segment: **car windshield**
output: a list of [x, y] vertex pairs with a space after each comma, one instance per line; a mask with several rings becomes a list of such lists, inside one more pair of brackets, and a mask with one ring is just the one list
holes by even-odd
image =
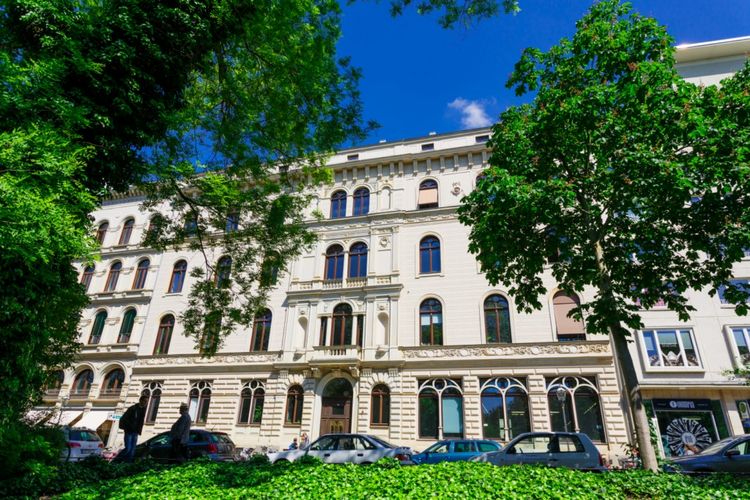
[[375, 436], [367, 435], [366, 437], [371, 440], [374, 441], [384, 447], [394, 449], [392, 448], [396, 448], [396, 446], [389, 443]]
[[699, 454], [704, 455], [713, 454], [721, 450], [725, 446], [736, 438], [728, 437], [713, 443], [704, 449], [699, 452]]

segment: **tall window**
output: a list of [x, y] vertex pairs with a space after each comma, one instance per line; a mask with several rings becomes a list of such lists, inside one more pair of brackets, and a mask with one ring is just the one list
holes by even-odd
[[510, 321], [509, 304], [506, 298], [497, 294], [488, 297], [484, 302], [484, 313], [486, 338], [488, 343], [509, 343], [512, 341], [511, 334]]
[[463, 399], [461, 386], [451, 379], [430, 379], [420, 383], [419, 394], [419, 437], [440, 439], [463, 436]]
[[436, 181], [431, 179], [428, 179], [421, 182], [419, 189], [418, 204], [417, 209], [423, 209], [434, 208], [438, 207], [438, 185]]
[[75, 377], [73, 385], [71, 389], [71, 395], [78, 397], [87, 397], [90, 391], [93, 382], [94, 376], [93, 371], [89, 369], [86, 369], [82, 371]]
[[388, 426], [390, 421], [390, 391], [387, 386], [381, 384], [374, 387], [371, 393], [371, 424], [374, 426]]
[[750, 327], [744, 326], [746, 327], [738, 327], [732, 328], [732, 334], [739, 357], [739, 362], [741, 365], [750, 364]]
[[111, 265], [109, 273], [106, 282], [104, 291], [107, 292], [115, 291], [119, 277], [122, 267], [122, 263], [118, 261]]
[[106, 234], [108, 230], [109, 225], [107, 222], [103, 222], [98, 226], [96, 234], [96, 241], [101, 245], [103, 245]]
[[238, 424], [260, 424], [262, 420], [265, 392], [265, 386], [262, 381], [252, 380], [244, 384], [241, 394], [240, 401], [240, 410], [238, 418]]
[[124, 222], [119, 241], [119, 245], [125, 245], [129, 244], [129, 243], [134, 225], [134, 219], [130, 218]]
[[582, 321], [574, 318], [570, 314], [572, 310], [581, 304], [577, 295], [568, 295], [561, 291], [555, 294], [553, 298], [553, 305], [558, 341], [577, 341], [586, 339], [584, 326]]
[[342, 218], [346, 216], [346, 202], [347, 196], [345, 191], [335, 191], [331, 196], [331, 218]]
[[367, 264], [368, 248], [366, 244], [362, 242], [358, 242], [351, 246], [349, 252], [349, 259], [348, 278], [363, 278], [367, 276]]
[[127, 310], [123, 316], [123, 318], [117, 341], [119, 343], [125, 343], [129, 342], [134, 327], [134, 323], [136, 316], [136, 310], [131, 308]]
[[437, 273], [441, 271], [441, 265], [440, 242], [436, 236], [427, 236], [420, 241], [420, 274]]
[[339, 346], [352, 345], [352, 336], [353, 318], [352, 307], [344, 303], [336, 306], [333, 311], [333, 316], [331, 338], [331, 345]]
[[588, 435], [594, 442], [605, 442], [605, 435], [598, 391], [593, 380], [587, 377], [565, 376], [547, 380], [548, 400], [550, 412], [551, 430], [557, 432], [581, 432]]
[[497, 439], [505, 441], [511, 440], [520, 434], [531, 430], [529, 418], [528, 395], [525, 384], [514, 378], [499, 377], [483, 381], [481, 388], [481, 403], [483, 430], [483, 434], [485, 438]]
[[45, 396], [57, 396], [59, 393], [65, 378], [65, 373], [61, 370], [57, 370], [53, 372], [53, 373], [49, 381], [45, 387]]
[[96, 314], [90, 334], [88, 342], [90, 344], [96, 344], [100, 343], [103, 332], [107, 318], [107, 311], [101, 311]]
[[222, 288], [228, 286], [231, 270], [232, 263], [232, 259], [228, 256], [224, 256], [219, 260], [217, 264], [216, 277], [216, 284], [218, 288]]
[[288, 389], [286, 405], [285, 423], [297, 425], [301, 424], [302, 416], [304, 393], [302, 387], [298, 385], [293, 385]]
[[187, 268], [187, 264], [185, 260], [180, 260], [174, 265], [170, 283], [169, 288], [169, 293], [181, 293], [185, 281]]
[[84, 286], [85, 291], [88, 291], [95, 270], [93, 266], [87, 266], [84, 270], [83, 274], [82, 274], [80, 283]]
[[193, 383], [189, 395], [189, 414], [194, 423], [202, 424], [206, 424], [211, 398], [212, 390], [211, 383], [207, 381], [198, 381], [200, 382]]
[[117, 368], [110, 371], [105, 377], [101, 393], [102, 396], [120, 396], [125, 379], [125, 374], [123, 370], [119, 368]]
[[233, 213], [228, 214], [225, 224], [225, 233], [229, 233], [237, 231], [239, 228], [239, 213], [235, 212], [231, 212]]
[[366, 187], [362, 187], [355, 190], [353, 196], [353, 216], [358, 216], [365, 215], [369, 213], [369, 206], [370, 192]]
[[145, 419], [144, 420], [146, 424], [152, 424], [156, 421], [162, 393], [162, 382], [153, 381], [153, 382], [145, 382], [140, 395], [149, 397], [146, 409]]
[[161, 318], [153, 355], [167, 354], [169, 347], [173, 330], [174, 329], [175, 319], [173, 315], [169, 314]]
[[443, 345], [443, 329], [442, 306], [440, 302], [436, 299], [425, 299], [420, 306], [420, 337], [422, 345]]
[[643, 330], [642, 335], [649, 366], [654, 367], [700, 367], [700, 360], [696, 349], [691, 330], [686, 329]]
[[269, 342], [270, 330], [272, 322], [272, 314], [270, 310], [266, 309], [257, 313], [254, 319], [253, 334], [251, 345], [251, 351], [267, 351]]
[[324, 275], [326, 280], [340, 280], [343, 278], [344, 256], [344, 251], [342, 245], [332, 245], [326, 250], [325, 270]]
[[197, 217], [193, 215], [190, 215], [186, 217], [183, 228], [185, 233], [187, 237], [195, 236], [197, 233], [198, 225], [197, 221]]
[[135, 290], [142, 289], [146, 286], [145, 285], [149, 269], [150, 263], [149, 259], [144, 259], [139, 262], [137, 266], [132, 288]]

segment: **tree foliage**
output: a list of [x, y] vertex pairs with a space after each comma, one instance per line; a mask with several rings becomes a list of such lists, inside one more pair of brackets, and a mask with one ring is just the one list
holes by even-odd
[[[451, 28], [457, 25], [467, 26], [473, 22], [497, 16], [500, 12], [516, 14], [520, 11], [519, 0], [417, 0], [416, 9], [420, 15], [427, 15], [439, 11], [438, 23], [444, 28]], [[414, 3], [413, 0], [390, 0], [391, 14], [395, 16], [401, 15], [405, 9], [410, 7]]]

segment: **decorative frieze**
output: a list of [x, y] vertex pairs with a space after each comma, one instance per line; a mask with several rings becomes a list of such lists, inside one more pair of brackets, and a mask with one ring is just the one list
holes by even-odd
[[154, 366], [188, 365], [231, 365], [257, 363], [271, 363], [281, 359], [281, 352], [270, 352], [268, 353], [236, 354], [216, 355], [211, 357], [193, 356], [156, 356], [139, 359], [138, 363], [141, 365]]
[[424, 347], [409, 347], [401, 348], [402, 355], [406, 358], [451, 358], [486, 357], [547, 356], [593, 354], [611, 354], [609, 341], [600, 342], [568, 343], [525, 344], [486, 346], [471, 346], [449, 347], [438, 346]]

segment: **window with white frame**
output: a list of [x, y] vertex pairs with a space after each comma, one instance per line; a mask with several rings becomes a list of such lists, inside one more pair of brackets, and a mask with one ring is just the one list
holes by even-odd
[[740, 327], [732, 327], [731, 329], [733, 341], [737, 351], [739, 364], [750, 364], [750, 326], [742, 326]]
[[668, 368], [677, 367], [689, 368], [701, 366], [699, 357], [695, 343], [693, 332], [689, 329], [660, 329], [656, 330], [646, 330], [641, 333], [648, 366], [653, 367], [664, 367]]
[[732, 304], [732, 302], [727, 295], [727, 291], [729, 291], [729, 288], [734, 288], [734, 293], [746, 293], [750, 294], [750, 280], [745, 278], [746, 279], [735, 279], [729, 280], [730, 287], [725, 286], [723, 285], [718, 288], [718, 295], [720, 300], [722, 304]]

